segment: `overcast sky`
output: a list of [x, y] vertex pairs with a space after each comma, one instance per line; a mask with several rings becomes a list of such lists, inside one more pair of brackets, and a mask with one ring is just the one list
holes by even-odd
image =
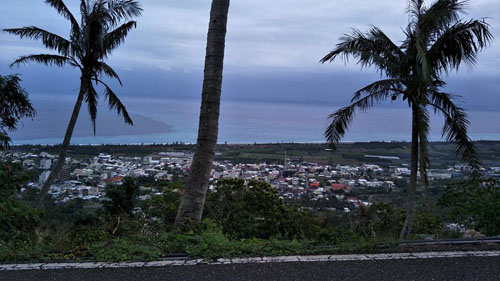
[[[317, 62], [337, 43], [340, 36], [354, 28], [366, 31], [371, 24], [380, 27], [397, 43], [404, 38], [401, 29], [407, 25], [406, 0], [232, 0], [230, 9], [226, 47], [225, 71], [223, 99], [272, 102], [315, 103], [338, 105], [347, 104], [352, 92], [378, 77], [374, 71], [369, 69], [361, 71], [353, 61], [346, 64], [342, 61], [323, 65]], [[115, 90], [124, 97], [141, 96], [151, 96], [178, 99], [200, 97], [210, 0], [142, 0], [143, 16], [137, 19], [139, 25], [130, 34], [123, 45], [115, 51], [109, 62], [124, 80], [125, 88]], [[472, 69], [465, 66], [458, 73], [446, 78], [449, 83], [448, 91], [464, 96], [465, 107], [472, 109], [499, 110], [500, 101], [500, 0], [472, 0], [469, 12], [463, 19], [486, 17], [496, 39], [488, 49], [480, 54], [477, 65]], [[10, 69], [8, 65], [17, 57], [22, 55], [47, 52], [39, 43], [0, 33], [0, 74], [22, 73], [25, 86], [32, 95], [43, 94], [72, 95], [79, 82], [76, 70], [56, 70], [46, 67], [32, 66]], [[1, 0], [0, 11], [0, 29], [33, 25], [67, 37], [70, 25], [42, 0]], [[65, 0], [77, 16], [79, 0]]]

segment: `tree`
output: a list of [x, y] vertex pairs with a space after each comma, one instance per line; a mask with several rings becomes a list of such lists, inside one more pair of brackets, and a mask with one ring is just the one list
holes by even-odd
[[138, 184], [133, 178], [129, 177], [124, 177], [122, 185], [110, 185], [106, 187], [106, 196], [108, 200], [103, 202], [103, 207], [107, 214], [114, 215], [131, 215], [138, 200], [138, 196], [140, 195], [140, 189]]
[[8, 148], [11, 140], [7, 133], [6, 129], [12, 131], [16, 129], [19, 120], [26, 117], [33, 118], [36, 114], [36, 112], [28, 98], [28, 95], [24, 88], [20, 85], [21, 80], [19, 75], [10, 75], [4, 76], [0, 75], [0, 149]]
[[489, 236], [500, 235], [500, 180], [490, 179], [483, 183], [478, 189], [478, 183], [467, 181], [448, 185], [445, 190], [444, 194], [438, 199], [438, 206], [442, 208], [441, 213], [449, 222], [458, 222], [468, 228], [474, 228]]
[[[76, 19], [62, 0], [45, 0], [46, 3], [56, 9], [58, 13], [71, 22], [70, 39], [66, 39], [58, 35], [34, 26], [10, 29], [4, 29], [4, 31], [27, 39], [40, 40], [46, 48], [56, 51], [59, 54], [40, 54], [23, 56], [14, 61], [11, 65], [27, 64], [32, 62], [61, 67], [67, 65], [78, 68], [81, 72], [79, 93], [66, 131], [57, 163], [52, 170], [35, 203], [35, 207], [41, 207], [50, 187], [64, 164], [72, 135], [83, 101], [87, 104], [95, 135], [95, 123], [97, 112], [98, 94], [94, 86], [100, 84], [104, 85], [104, 94], [107, 98], [110, 110], [116, 110], [118, 114], [123, 116], [124, 121], [128, 124], [134, 125], [125, 107], [118, 97], [108, 85], [101, 80], [103, 75], [116, 80], [122, 84], [116, 72], [104, 61], [124, 40], [130, 30], [136, 27], [136, 22], [129, 19], [140, 15], [142, 10], [139, 6], [138, 1], [132, 0], [80, 0], [81, 23], [79, 24]], [[123, 19], [126, 23], [119, 25]]]
[[331, 122], [325, 132], [326, 139], [334, 148], [344, 135], [357, 109], [365, 111], [376, 103], [389, 99], [393, 101], [404, 100], [412, 111], [412, 121], [411, 170], [407, 204], [407, 213], [404, 226], [399, 239], [407, 239], [411, 232], [414, 215], [418, 167], [420, 166], [421, 180], [427, 188], [428, 184], [426, 171], [428, 164], [429, 107], [436, 113], [441, 113], [444, 117], [443, 137], [457, 144], [457, 153], [465, 163], [468, 171], [474, 177], [480, 176], [480, 163], [471, 140], [467, 135], [468, 121], [465, 111], [453, 102], [457, 96], [441, 91], [446, 84], [440, 77], [458, 68], [464, 62], [472, 67], [476, 61], [478, 52], [488, 46], [493, 37], [489, 30], [489, 25], [482, 19], [461, 20], [459, 16], [464, 12], [466, 1], [450, 0], [438, 0], [428, 7], [424, 6], [423, 0], [410, 0], [408, 9], [409, 23], [405, 30], [406, 39], [399, 45], [394, 44], [385, 33], [377, 27], [373, 27], [366, 33], [355, 30], [341, 38], [335, 49], [321, 59], [322, 63], [335, 60], [339, 56], [346, 60], [352, 55], [362, 67], [375, 67], [383, 78], [355, 92], [350, 105], [340, 109], [329, 116]]
[[230, 2], [230, 0], [213, 0], [211, 7], [209, 27], [207, 38], [207, 42], [202, 96], [197, 143], [184, 194], [178, 212], [175, 223], [175, 228], [189, 220], [201, 221], [204, 205], [209, 184], [209, 179], [213, 164], [218, 136], [218, 127], [224, 56], [226, 31], [227, 27], [227, 18]]

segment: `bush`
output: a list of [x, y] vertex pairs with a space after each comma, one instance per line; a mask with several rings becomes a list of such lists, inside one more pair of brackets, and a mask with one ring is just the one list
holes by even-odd
[[493, 236], [500, 234], [500, 189], [498, 180], [491, 180], [481, 186], [480, 184], [472, 182], [464, 182], [446, 187], [445, 192], [438, 200], [438, 206], [442, 207], [444, 218], [449, 221], [461, 223], [467, 227], [476, 229], [484, 234]]
[[412, 232], [415, 234], [426, 234], [436, 236], [434, 235], [439, 235], [442, 231], [442, 223], [439, 218], [427, 212], [417, 211], [414, 218], [414, 223]]
[[118, 238], [114, 239], [110, 242], [106, 242], [92, 245], [89, 250], [94, 260], [99, 261], [124, 261], [139, 260], [143, 261], [148, 260], [156, 260], [161, 257], [162, 253], [158, 248], [152, 245], [151, 241], [139, 238], [130, 237], [128, 238]]
[[24, 203], [13, 200], [8, 200], [0, 203], [0, 240], [5, 241], [24, 241], [32, 239], [36, 237], [36, 230], [41, 224], [39, 212]]
[[16, 193], [20, 191], [21, 187], [30, 180], [29, 175], [23, 171], [22, 165], [16, 163], [8, 162], [4, 162], [0, 161], [0, 201], [4, 201], [12, 198]]
[[107, 214], [114, 215], [118, 215], [122, 214], [131, 215], [134, 208], [136, 204], [139, 194], [139, 186], [133, 179], [129, 177], [125, 177], [122, 185], [113, 185], [107, 186], [106, 191], [106, 196], [109, 200], [104, 201], [104, 209]]
[[216, 188], [216, 192], [209, 194], [207, 200], [205, 208], [205, 217], [212, 219], [217, 223], [222, 226], [223, 233], [237, 239], [246, 238], [260, 238], [267, 239], [274, 236], [279, 236], [285, 238], [297, 238], [302, 237], [311, 231], [313, 223], [310, 216], [290, 207], [286, 207], [275, 188], [264, 182], [250, 180], [246, 186], [242, 179], [224, 179], [219, 181]]
[[360, 217], [359, 224], [357, 228], [358, 232], [365, 237], [369, 237], [374, 238], [382, 236], [397, 237], [403, 225], [404, 219], [404, 212], [387, 203], [376, 203], [370, 206], [360, 206]]
[[170, 228], [174, 224], [177, 213], [181, 200], [181, 195], [176, 191], [169, 189], [164, 189], [163, 193], [162, 195], [152, 196], [151, 200], [146, 201], [143, 208], [145, 213], [147, 217], [162, 228]]

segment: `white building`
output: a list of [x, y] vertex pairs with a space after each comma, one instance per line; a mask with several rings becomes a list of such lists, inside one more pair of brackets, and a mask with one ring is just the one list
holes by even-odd
[[40, 169], [47, 170], [51, 169], [52, 161], [51, 159], [41, 159], [40, 162]]

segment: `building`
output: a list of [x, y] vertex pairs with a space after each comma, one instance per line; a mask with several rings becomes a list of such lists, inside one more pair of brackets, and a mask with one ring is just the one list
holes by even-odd
[[52, 161], [51, 159], [41, 159], [40, 162], [40, 169], [47, 170], [51, 169]]

